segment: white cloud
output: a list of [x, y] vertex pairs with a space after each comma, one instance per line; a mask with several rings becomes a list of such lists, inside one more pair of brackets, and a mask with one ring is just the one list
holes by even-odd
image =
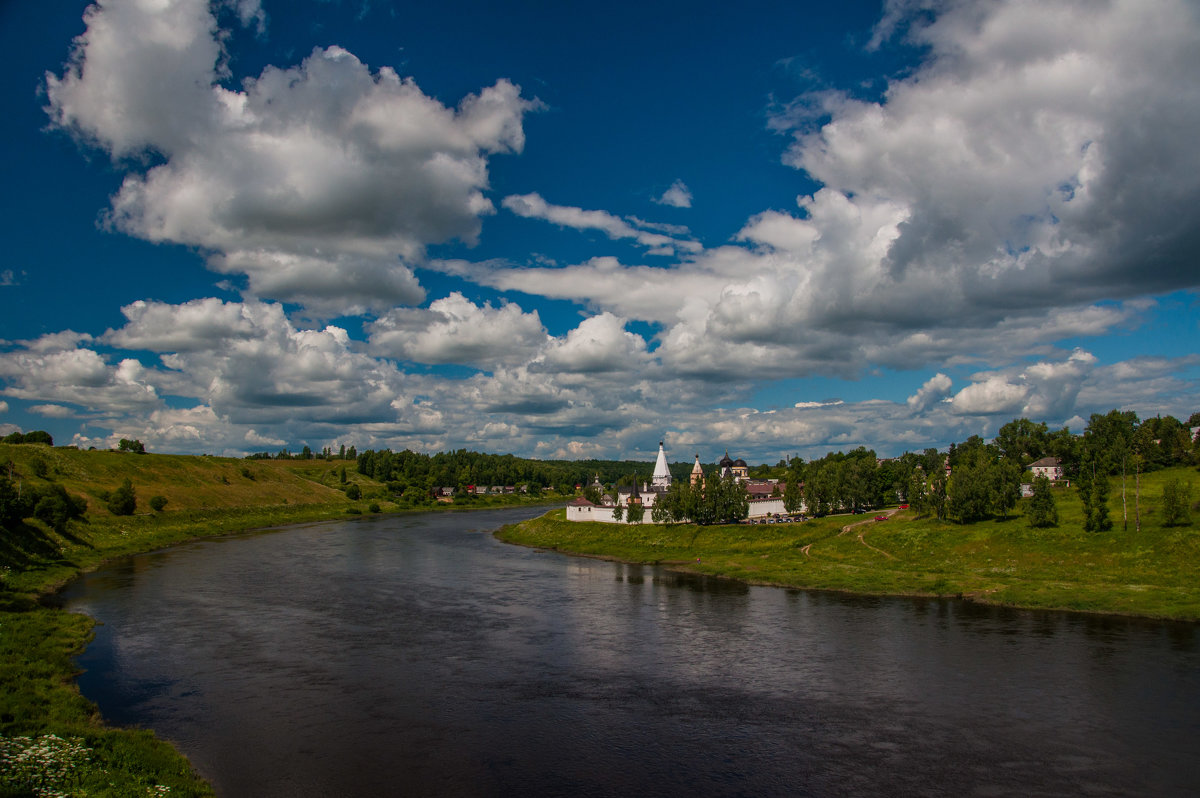
[[561, 226], [581, 230], [599, 230], [612, 239], [633, 239], [640, 245], [650, 248], [650, 254], [673, 255], [680, 251], [698, 251], [702, 246], [696, 242], [636, 228], [621, 218], [605, 211], [597, 210], [585, 210], [578, 207], [554, 205], [547, 203], [537, 192], [523, 195], [509, 195], [502, 200], [503, 207], [519, 216], [545, 220]]
[[654, 201], [660, 204], [680, 208], [690, 208], [692, 205], [693, 196], [686, 185], [682, 180], [677, 180], [659, 197]]
[[953, 397], [954, 412], [965, 415], [991, 415], [1004, 414], [1013, 415], [1018, 414], [1030, 392], [1028, 386], [1008, 382], [1004, 377], [997, 376], [969, 385]]
[[499, 364], [527, 362], [546, 341], [548, 337], [536, 311], [525, 313], [514, 303], [504, 303], [496, 309], [487, 302], [481, 307], [466, 299], [461, 293], [453, 292], [448, 297], [434, 301], [428, 309], [396, 309], [369, 325], [371, 351], [378, 355], [427, 363], [466, 363], [489, 369]]
[[103, 337], [104, 342], [125, 349], [143, 349], [158, 352], [184, 352], [209, 350], [231, 339], [247, 339], [253, 337], [261, 315], [274, 313], [273, 306], [254, 303], [225, 302], [216, 298], [201, 298], [177, 305], [139, 300], [121, 309], [128, 323], [120, 329], [108, 331]]
[[795, 403], [794, 407], [797, 409], [811, 409], [832, 407], [844, 404], [844, 400], [830, 400], [828, 401], [805, 401]]
[[42, 339], [32, 347], [0, 354], [0, 377], [8, 383], [3, 393], [10, 397], [70, 404], [91, 409], [105, 408], [118, 412], [135, 412], [158, 406], [161, 400], [141, 364], [135, 359], [123, 359], [114, 366], [93, 349], [57, 348]]
[[544, 366], [556, 372], [594, 373], [620, 371], [640, 371], [648, 361], [646, 341], [640, 336], [627, 331], [623, 320], [609, 313], [603, 313], [586, 319], [563, 339], [555, 341], [544, 354]]
[[[1200, 243], [1200, 154], [1184, 131], [1200, 130], [1200, 87], [1189, 77], [1200, 71], [1200, 19], [1195, 5], [1177, 0], [1093, 4], [1010, 2], [892, 4], [879, 36], [904, 29], [928, 52], [922, 65], [891, 83], [879, 103], [828, 93], [818, 99], [828, 121], [799, 128], [786, 160], [824, 184], [815, 194], [798, 198], [798, 212], [765, 211], [749, 219], [731, 246], [692, 252], [670, 268], [650, 268], [601, 257], [561, 269], [485, 268], [474, 277], [494, 287], [583, 302], [595, 310], [663, 325], [658, 355], [665, 365], [682, 373], [738, 378], [770, 369], [779, 376], [855, 376], [871, 366], [910, 369], [975, 362], [1010, 363], [1014, 354], [1048, 354], [1057, 340], [1102, 335], [1138, 320], [1147, 294], [1199, 285], [1191, 260]], [[536, 194], [505, 201], [526, 203], [523, 213], [629, 237], [611, 215], [548, 206]]]
[[[479, 217], [495, 211], [483, 192], [488, 187], [488, 155], [523, 149], [522, 116], [539, 105], [521, 97], [519, 88], [504, 79], [449, 109], [386, 66], [373, 73], [351, 53], [337, 47], [316, 50], [298, 66], [286, 69], [269, 66], [234, 92], [218, 84], [226, 74], [220, 42], [223, 36], [205, 0], [168, 0], [153, 4], [111, 0], [88, 9], [86, 32], [77, 39], [72, 59], [62, 77], [47, 74], [48, 111], [55, 124], [106, 150], [122, 168], [138, 164], [126, 157], [154, 151], [166, 160], [143, 173], [130, 171], [113, 200], [108, 222], [122, 231], [155, 242], [175, 242], [204, 248], [215, 271], [247, 275], [251, 294], [301, 303], [328, 315], [382, 310], [395, 304], [420, 302], [424, 295], [409, 266], [423, 257], [426, 245], [456, 238], [472, 243], [480, 230]], [[243, 22], [263, 19], [255, 2], [238, 6]]]
[[946, 375], [939, 372], [925, 382], [915, 395], [908, 397], [907, 406], [915, 411], [922, 411], [928, 409], [931, 405], [944, 399], [949, 395], [953, 380]]
[[74, 416], [76, 413], [69, 408], [61, 405], [49, 404], [42, 404], [30, 406], [28, 411], [50, 418], [69, 418]]
[[284, 446], [287, 442], [281, 439], [265, 436], [258, 433], [253, 429], [248, 429], [244, 436], [245, 442], [252, 447], [265, 446]]
[[998, 372], [975, 375], [974, 382], [952, 397], [952, 412], [962, 415], [991, 415], [1004, 414], [1042, 419], [1059, 419], [1074, 411], [1078, 394], [1098, 361], [1091, 353], [1076, 348], [1063, 362], [1040, 361], [1020, 369], [1015, 367]]

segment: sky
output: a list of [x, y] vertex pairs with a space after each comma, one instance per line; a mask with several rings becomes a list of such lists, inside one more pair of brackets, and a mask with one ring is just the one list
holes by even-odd
[[2, 194], [0, 213], [0, 432], [48, 429], [57, 443], [102, 448], [136, 437], [151, 451], [229, 455], [345, 446], [435, 452], [461, 448], [544, 459], [652, 459], [662, 439], [672, 460], [812, 458], [865, 445], [885, 457], [985, 436], [1018, 416], [1081, 433], [1091, 413], [1118, 409], [1186, 418], [1200, 407], [1200, 6], [1189, 0], [887, 0], [838, 2], [388, 3], [377, 0], [116, 0], [40, 3], [0, 0]]

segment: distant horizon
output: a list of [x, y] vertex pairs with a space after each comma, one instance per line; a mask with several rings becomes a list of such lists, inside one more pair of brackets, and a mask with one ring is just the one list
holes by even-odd
[[1187, 0], [1117, 0], [1113, 3], [857, 0], [841, 4], [638, 4], [500, 7], [474, 0], [408, 8], [343, 0], [167, 0], [0, 4], [6, 191], [0, 227], [7, 245], [0, 273], [0, 434], [45, 428], [59, 444], [112, 449], [121, 438], [141, 440], [151, 452], [231, 455], [324, 448], [502, 451], [534, 460], [651, 459], [660, 438], [675, 452], [725, 451], [759, 464], [867, 447], [885, 458], [983, 436], [1018, 417], [1081, 433], [1090, 415], [1116, 409], [1185, 419], [1200, 408], [1200, 85], [1200, 6]]

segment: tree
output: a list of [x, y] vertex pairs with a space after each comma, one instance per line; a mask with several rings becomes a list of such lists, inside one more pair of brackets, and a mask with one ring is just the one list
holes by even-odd
[[[1107, 414], [1092, 414], [1084, 434], [1084, 448], [1091, 458], [1093, 468], [1101, 477], [1119, 471], [1121, 476], [1122, 511], [1124, 526], [1127, 530], [1126, 477], [1132, 443], [1138, 423], [1137, 414], [1131, 411], [1112, 410]], [[1102, 506], [1103, 525], [1097, 531], [1111, 528], [1111, 523], [1108, 519], [1107, 503]], [[1107, 497], [1107, 479], [1093, 481], [1094, 486], [1099, 485]]]
[[1191, 485], [1178, 478], [1173, 478], [1164, 483], [1162, 500], [1163, 520], [1163, 526], [1183, 526], [1191, 523], [1190, 510], [1190, 501]]
[[1005, 519], [1009, 511], [1015, 507], [1020, 497], [1020, 481], [1023, 470], [1017, 462], [1009, 460], [1002, 460], [992, 464], [989, 469], [989, 489], [994, 512]]
[[168, 502], [167, 498], [161, 495], [156, 495], [150, 498], [149, 503], [150, 507], [156, 512], [162, 512]]
[[1046, 423], [1035, 423], [1024, 417], [1012, 421], [1000, 428], [994, 442], [1006, 459], [1013, 461], [1022, 466], [1046, 456], [1048, 448], [1049, 431]]
[[924, 470], [918, 466], [913, 469], [909, 477], [908, 485], [905, 492], [907, 503], [921, 515], [930, 512], [928, 499], [927, 482]]
[[794, 477], [790, 477], [785, 488], [783, 496], [784, 508], [790, 515], [801, 511], [804, 506], [803, 498], [802, 487], [798, 480]]
[[86, 511], [87, 504], [85, 499], [68, 494], [62, 486], [54, 484], [46, 486], [39, 491], [33, 510], [33, 516], [42, 521], [58, 532], [64, 531], [69, 521], [83, 516]]
[[12, 482], [7, 474], [0, 474], [0, 526], [11, 528], [20, 523], [21, 520], [29, 515], [32, 509], [28, 495], [22, 496], [20, 491]]
[[140, 440], [134, 439], [132, 440], [123, 438], [119, 440], [118, 451], [125, 452], [131, 452], [137, 454], [145, 454], [145, 448], [143, 444]]
[[1153, 445], [1152, 433], [1149, 425], [1140, 425], [1135, 432], [1131, 446], [1132, 453], [1130, 457], [1130, 461], [1134, 468], [1135, 474], [1135, 531], [1140, 533], [1140, 475], [1145, 465], [1147, 453]]
[[929, 511], [935, 515], [938, 520], [945, 520], [947, 516], [947, 476], [944, 469], [940, 466], [930, 479], [926, 502]]
[[1085, 460], [1081, 463], [1078, 481], [1078, 489], [1084, 512], [1084, 530], [1088, 532], [1106, 531], [1112, 528], [1107, 502], [1108, 494], [1108, 476], [1097, 462], [1097, 458], [1093, 453], [1088, 453]]
[[136, 508], [136, 496], [130, 480], [126, 478], [120, 486], [111, 493], [107, 501], [107, 508], [113, 515], [122, 516], [132, 515]]
[[958, 463], [954, 467], [946, 488], [947, 502], [947, 514], [958, 519], [960, 523], [969, 523], [980, 520], [987, 516], [991, 501], [987, 460], [981, 449], [958, 456]]
[[627, 521], [632, 524], [640, 524], [644, 520], [645, 508], [640, 502], [629, 504], [626, 508], [626, 513]]
[[11, 443], [44, 444], [48, 446], [53, 446], [53, 441], [52, 437], [48, 432], [41, 430], [35, 430], [27, 433], [15, 432], [8, 435], [3, 438], [3, 443]]
[[1030, 525], [1036, 528], [1056, 526], [1058, 521], [1058, 513], [1049, 478], [1040, 474], [1033, 482], [1033, 494], [1028, 505], [1028, 514]]
[[621, 521], [623, 514], [623, 508], [619, 504], [615, 504], [613, 508], [612, 513], [614, 521]]

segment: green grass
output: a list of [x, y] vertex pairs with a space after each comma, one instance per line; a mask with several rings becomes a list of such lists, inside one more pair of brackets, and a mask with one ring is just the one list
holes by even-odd
[[1200, 621], [1200, 536], [1195, 523], [1185, 527], [1163, 527], [1158, 518], [1163, 481], [1176, 476], [1194, 484], [1193, 497], [1200, 493], [1200, 476], [1192, 469], [1175, 469], [1142, 476], [1142, 531], [1134, 531], [1134, 480], [1127, 480], [1128, 529], [1123, 529], [1119, 477], [1114, 480], [1109, 503], [1115, 528], [1107, 533], [1085, 533], [1082, 529], [1082, 508], [1073, 489], [1055, 489], [1061, 523], [1049, 529], [1031, 529], [1018, 508], [1010, 518], [963, 525], [918, 517], [904, 510], [885, 523], [869, 521], [842, 534], [843, 526], [874, 516], [833, 516], [800, 524], [699, 527], [691, 525], [620, 525], [566, 522], [563, 510], [500, 530], [498, 537], [509, 542], [631, 562], [660, 564], [762, 584], [880, 594], [961, 596], [979, 601], [1022, 607], [1072, 610]]

